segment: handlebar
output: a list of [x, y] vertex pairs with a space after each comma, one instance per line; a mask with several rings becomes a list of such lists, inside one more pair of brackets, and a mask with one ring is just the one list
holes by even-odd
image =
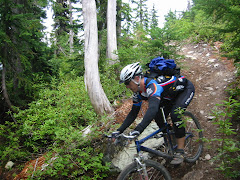
[[122, 138], [133, 140], [131, 139], [136, 139], [136, 136], [127, 135], [123, 133], [119, 134], [118, 136], [114, 137], [111, 136], [113, 135], [104, 135], [105, 137], [110, 138], [119, 138], [124, 137]]

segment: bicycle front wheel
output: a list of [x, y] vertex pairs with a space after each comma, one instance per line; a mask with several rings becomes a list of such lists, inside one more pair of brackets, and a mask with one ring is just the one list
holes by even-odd
[[127, 166], [119, 175], [117, 179], [118, 180], [157, 180], [171, 180], [171, 177], [169, 173], [166, 168], [159, 163], [151, 160], [145, 160], [144, 162], [146, 166], [147, 175], [148, 177], [145, 176], [143, 170], [143, 168], [139, 168], [136, 162], [134, 162]]
[[186, 126], [185, 129], [186, 135], [184, 151], [185, 153], [185, 161], [189, 163], [192, 163], [196, 161], [200, 156], [203, 150], [203, 143], [202, 139], [203, 137], [203, 133], [200, 124], [195, 116], [191, 113], [186, 111], [183, 116], [182, 119], [184, 122]]

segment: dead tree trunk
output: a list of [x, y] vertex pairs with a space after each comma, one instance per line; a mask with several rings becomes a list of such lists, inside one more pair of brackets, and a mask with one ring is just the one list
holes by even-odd
[[6, 68], [3, 64], [2, 75], [2, 87], [3, 97], [8, 107], [11, 111], [16, 112], [14, 109], [12, 104], [10, 100], [7, 92], [6, 83]]
[[112, 106], [111, 108], [110, 103], [103, 90], [102, 86], [100, 82], [100, 79], [98, 67], [98, 35], [97, 22], [96, 7], [95, 0], [82, 0], [82, 4], [84, 23], [85, 50], [84, 54], [85, 76], [85, 82], [86, 88], [92, 104], [95, 110], [98, 114], [104, 114], [105, 112], [109, 113], [113, 111]]
[[110, 0], [109, 2], [108, 0], [107, 13], [107, 57], [109, 60], [109, 64], [114, 64], [118, 58], [117, 54], [116, 56], [117, 47], [117, 43], [116, 26], [116, 0]]

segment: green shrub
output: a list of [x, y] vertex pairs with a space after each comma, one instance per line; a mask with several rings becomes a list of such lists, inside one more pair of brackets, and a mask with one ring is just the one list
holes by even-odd
[[47, 170], [43, 172], [38, 172], [44, 177], [49, 177], [50, 176], [55, 178], [62, 177], [68, 177], [89, 176], [89, 179], [95, 179], [103, 177], [109, 166], [103, 165], [102, 160], [103, 155], [91, 144], [90, 144], [98, 133], [92, 133], [92, 136], [83, 137], [83, 133], [82, 131], [86, 126], [97, 123], [99, 119], [94, 111], [85, 88], [83, 77], [79, 77], [74, 80], [62, 81], [58, 86], [53, 81], [51, 89], [47, 88], [39, 94], [40, 99], [29, 104], [29, 108], [25, 110], [20, 110], [18, 114], [15, 114], [16, 123], [6, 122], [6, 124], [0, 126], [0, 134], [4, 143], [1, 144], [0, 151], [1, 162], [3, 163], [9, 160], [16, 161], [26, 161], [30, 159], [30, 155], [36, 158], [41, 154], [48, 152], [57, 153], [58, 155], [52, 166], [48, 166]]
[[[214, 158], [214, 159], [217, 163], [217, 169], [221, 171], [227, 177], [233, 177], [235, 178], [239, 176], [239, 168], [238, 164], [240, 163], [240, 158], [239, 154], [240, 148], [240, 144], [238, 140], [237, 142], [238, 136], [236, 139], [235, 135], [239, 136], [236, 131], [233, 127], [232, 120], [233, 122], [233, 118], [239, 110], [240, 105], [239, 101], [236, 100], [230, 97], [228, 101], [223, 101], [222, 105], [221, 103], [216, 105], [222, 107], [214, 111], [215, 120], [213, 124], [217, 124], [218, 128], [217, 133], [219, 134], [219, 138], [212, 139], [212, 141], [219, 141], [219, 144], [218, 153]], [[238, 116], [237, 119], [239, 118]]]

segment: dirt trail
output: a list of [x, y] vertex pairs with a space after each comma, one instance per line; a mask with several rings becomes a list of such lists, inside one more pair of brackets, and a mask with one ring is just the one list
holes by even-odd
[[[183, 45], [181, 48], [180, 54], [186, 57], [179, 62], [181, 67], [185, 67], [182, 70], [182, 74], [192, 81], [196, 89], [195, 96], [188, 109], [188, 110], [192, 112], [197, 116], [204, 131], [204, 135], [207, 139], [211, 139], [217, 137], [216, 130], [216, 126], [212, 124], [211, 117], [211, 113], [214, 108], [215, 104], [220, 103], [228, 97], [227, 92], [225, 91], [229, 83], [231, 83], [234, 79], [234, 68], [233, 63], [225, 58], [220, 57], [218, 49], [220, 44], [216, 43], [214, 47], [207, 44], [191, 44]], [[207, 159], [212, 159], [216, 152], [217, 142], [213, 143], [205, 144], [204, 151], [200, 159], [196, 165], [191, 166], [185, 163], [178, 168], [170, 169], [172, 175], [174, 180], [211, 180], [209, 179], [227, 180], [219, 172], [214, 169], [215, 167], [213, 163]]]

